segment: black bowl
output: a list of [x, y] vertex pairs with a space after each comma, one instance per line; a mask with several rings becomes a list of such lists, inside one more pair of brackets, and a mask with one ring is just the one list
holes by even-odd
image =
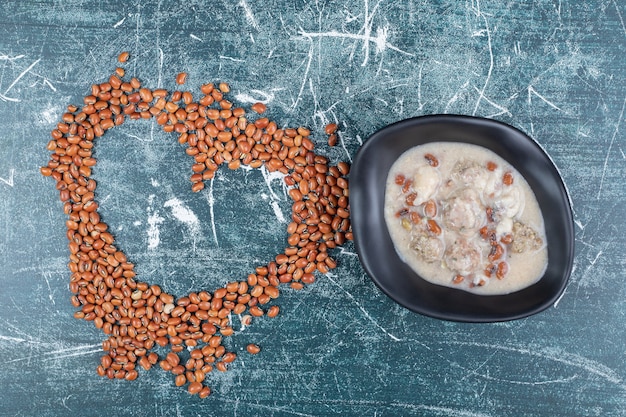
[[[572, 270], [574, 247], [573, 217], [570, 200], [562, 179], [550, 158], [535, 141], [517, 129], [496, 121], [468, 116], [434, 115], [409, 119], [387, 126], [370, 137], [359, 150], [352, 165], [350, 176], [350, 200], [353, 234], [359, 258], [366, 271], [383, 292], [401, 305], [415, 312], [441, 319], [468, 322], [490, 322], [517, 319], [540, 312], [554, 303], [564, 290]], [[513, 165], [525, 178], [535, 194], [544, 218], [548, 252], [548, 265], [544, 276], [530, 287], [505, 295], [477, 295], [461, 290], [437, 285], [424, 280], [399, 258], [388, 231], [384, 217], [384, 200], [387, 175], [394, 162], [408, 149], [428, 142], [461, 142], [478, 145], [491, 150]]]

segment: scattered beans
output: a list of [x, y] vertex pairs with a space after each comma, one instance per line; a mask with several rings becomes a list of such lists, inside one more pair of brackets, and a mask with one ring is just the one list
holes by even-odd
[[127, 51], [120, 53], [118, 56], [118, 62], [123, 63], [127, 62], [127, 61], [129, 57], [129, 52], [125, 52]]
[[260, 348], [258, 345], [254, 344], [248, 344], [246, 348], [249, 353], [252, 354], [257, 354], [260, 352]]
[[187, 76], [187, 73], [183, 72], [180, 72], [176, 77], [176, 83], [179, 85], [185, 84]]
[[[351, 167], [344, 161], [332, 166], [326, 157], [316, 154], [311, 131], [305, 127], [278, 129], [278, 123], [266, 117], [248, 121], [246, 109], [235, 106], [224, 96], [231, 91], [227, 83], [206, 83], [200, 89], [203, 96], [195, 101], [192, 92], [147, 88], [137, 78], [125, 79], [124, 68], [117, 68], [105, 82], [92, 85], [80, 106], [69, 105], [45, 146], [52, 154], [49, 163], [40, 169], [41, 175], [55, 179], [66, 218], [69, 255], [71, 304], [77, 309], [73, 317], [91, 322], [106, 335], [102, 345], [104, 353], [96, 369], [98, 375], [112, 379], [135, 380], [140, 374], [134, 369], [140, 365], [146, 372], [156, 366], [174, 375], [174, 385], [186, 388], [190, 394], [205, 398], [212, 392], [205, 382], [213, 370], [228, 371], [227, 364], [236, 362], [237, 354], [226, 350], [223, 339], [235, 334], [231, 317], [239, 316], [243, 326], [251, 325], [252, 318], [277, 317], [280, 310], [274, 303], [283, 290], [299, 290], [315, 282], [317, 273], [325, 274], [338, 265], [328, 251], [352, 239], [347, 175]], [[190, 180], [192, 192], [200, 192], [222, 164], [233, 170], [245, 166], [281, 172], [293, 203], [291, 221], [287, 228], [287, 247], [266, 264], [258, 266], [245, 280], [230, 282], [212, 292], [200, 291], [177, 298], [137, 278], [134, 266], [120, 249], [108, 225], [101, 220], [91, 172], [97, 161], [93, 156], [94, 141], [125, 121], [152, 118], [167, 132], [176, 133], [178, 141], [192, 159]], [[324, 128], [332, 147], [336, 143], [337, 124], [331, 123]], [[256, 102], [250, 109], [257, 114], [266, 113], [267, 106]], [[176, 76], [177, 85], [185, 85], [187, 74], [183, 71]], [[251, 343], [245, 349], [251, 354], [260, 353], [260, 346]], [[128, 62], [128, 51], [118, 55], [119, 63]], [[506, 265], [499, 263], [493, 273], [505, 271]], [[163, 357], [152, 351], [157, 347], [166, 349]]]
[[330, 123], [326, 125], [324, 130], [327, 135], [331, 135], [335, 133], [337, 131], [338, 127], [339, 126], [335, 123]]
[[267, 314], [268, 317], [273, 318], [277, 316], [279, 312], [280, 308], [276, 305], [273, 306], [271, 306], [268, 311]]

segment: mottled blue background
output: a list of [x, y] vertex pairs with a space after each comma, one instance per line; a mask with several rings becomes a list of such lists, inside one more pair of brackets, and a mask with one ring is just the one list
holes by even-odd
[[[626, 416], [625, 196], [626, 6], [622, 0], [450, 1], [285, 1], [71, 1], [5, 1], [0, 10], [0, 387], [0, 414], [14, 416], [178, 415], [227, 416], [540, 416]], [[172, 375], [155, 368], [134, 382], [112, 381], [96, 376], [103, 334], [88, 323], [75, 320], [69, 300], [65, 218], [52, 180], [39, 175], [39, 167], [47, 162], [46, 142], [68, 104], [79, 104], [92, 83], [107, 80], [121, 51], [131, 52], [126, 73], [139, 77], [147, 86], [175, 89], [174, 76], [183, 70], [189, 74], [186, 87], [195, 92], [204, 81], [229, 81], [234, 102], [248, 105], [260, 99], [268, 105], [268, 115], [283, 126], [309, 125], [321, 152], [334, 162], [351, 160], [361, 143], [383, 125], [409, 117], [442, 112], [490, 117], [510, 124], [532, 135], [554, 159], [570, 191], [574, 207], [576, 254], [573, 274], [563, 297], [550, 309], [524, 320], [484, 325], [451, 323], [416, 315], [392, 303], [365, 275], [350, 243], [334, 254], [340, 266], [301, 292], [285, 290], [279, 300], [281, 314], [275, 319], [260, 319], [228, 340], [228, 348], [242, 353], [227, 373], [212, 372], [208, 382], [215, 393], [203, 401], [174, 386]], [[136, 265], [140, 277], [179, 296], [244, 278], [255, 266], [267, 262], [285, 246], [285, 225], [291, 208], [281, 180], [258, 171], [221, 171], [202, 193], [192, 194], [188, 186], [190, 159], [172, 135], [164, 134], [152, 121], [140, 121], [114, 128], [97, 144], [98, 165], [94, 171], [103, 219], [112, 226], [118, 245]], [[340, 145], [329, 149], [322, 128], [331, 120], [341, 126]], [[251, 341], [264, 348], [256, 357], [242, 352]]]

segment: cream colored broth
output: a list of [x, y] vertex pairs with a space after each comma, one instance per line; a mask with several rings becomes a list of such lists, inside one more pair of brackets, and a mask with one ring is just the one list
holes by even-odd
[[498, 155], [483, 147], [462, 143], [434, 142], [415, 147], [403, 153], [391, 168], [386, 182], [385, 203], [385, 221], [398, 254], [414, 271], [426, 280], [436, 284], [464, 290], [483, 295], [507, 294], [528, 287], [540, 279], [545, 271], [548, 259], [543, 218], [537, 201], [528, 183], [513, 167]]

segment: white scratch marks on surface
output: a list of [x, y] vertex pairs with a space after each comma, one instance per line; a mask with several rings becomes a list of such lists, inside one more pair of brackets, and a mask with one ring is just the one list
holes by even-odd
[[281, 223], [286, 223], [286, 220], [277, 201], [273, 200], [270, 204], [278, 221]]
[[298, 33], [304, 38], [310, 39], [313, 38], [331, 38], [348, 39], [364, 41], [364, 48], [367, 55], [362, 64], [362, 66], [367, 64], [369, 56], [369, 42], [374, 43], [376, 46], [375, 53], [381, 53], [386, 49], [390, 49], [395, 51], [412, 57], [414, 54], [400, 49], [394, 46], [387, 41], [388, 33], [388, 27], [384, 28], [378, 28], [375, 36], [341, 32], [334, 30], [323, 32], [309, 32], [302, 30]]
[[[491, 415], [480, 412], [476, 412], [457, 408], [442, 406], [437, 406], [425, 404], [401, 402], [397, 401], [386, 403], [374, 400], [350, 400], [350, 405], [356, 407], [356, 406], [367, 407], [379, 407], [384, 404], [387, 407], [406, 410], [405, 412], [399, 411], [389, 415], [408, 415], [409, 412], [412, 415], [425, 415], [424, 412], [428, 412], [428, 415], [436, 415], [458, 417], [491, 417]], [[323, 400], [326, 404], [345, 403], [345, 400], [336, 400], [327, 398]]]
[[[500, 111], [496, 113], [485, 116], [488, 118], [496, 117], [500, 115], [505, 114], [509, 116], [512, 116], [511, 112], [506, 108], [494, 102], [487, 97], [483, 95], [483, 99], [491, 105]], [[478, 88], [474, 86], [474, 88], [478, 93], [482, 95], [482, 94]]]
[[43, 83], [49, 87], [52, 91], [56, 92], [57, 90], [56, 88], [48, 79], [44, 78]]
[[622, 17], [621, 13], [617, 4], [615, 0], [612, 1], [612, 2], [615, 8], [621, 24], [624, 34], [626, 35], [626, 26]]
[[20, 102], [20, 100], [12, 97], [8, 97], [3, 95], [4, 94], [0, 94], [0, 99], [1, 101], [10, 102]]
[[125, 21], [126, 17], [123, 18], [113, 25], [113, 28], [116, 28], [122, 25]]
[[248, 3], [244, 0], [239, 0], [241, 1], [237, 4], [243, 8], [245, 16], [246, 22], [258, 31], [260, 27], [253, 13], [251, 8]]
[[489, 66], [486, 78], [482, 88], [479, 92], [479, 96], [475, 105], [472, 115], [476, 115], [480, 105], [481, 101], [484, 97], [485, 92], [488, 85], [490, 81], [494, 65], [493, 50], [491, 40], [491, 32], [489, 28], [488, 22], [485, 15], [477, 8], [477, 15], [483, 19], [485, 26], [484, 33], [486, 33], [487, 39], [487, 44], [489, 55]]
[[[512, 346], [501, 346], [478, 342], [446, 341], [445, 344], [473, 347], [490, 350], [498, 350], [511, 353], [536, 357], [564, 364], [570, 366], [581, 369], [591, 374], [596, 375], [614, 384], [618, 385], [621, 389], [626, 389], [617, 373], [611, 369], [597, 362], [581, 356], [557, 349], [537, 348], [527, 348]], [[545, 381], [533, 382], [534, 386]], [[524, 381], [507, 381], [514, 383], [521, 383]], [[565, 380], [557, 379], [558, 383]]]
[[590, 261], [588, 266], [587, 267], [583, 272], [578, 282], [578, 286], [584, 286], [588, 284], [587, 280], [588, 281], [590, 276], [590, 272], [591, 272], [593, 268], [601, 257], [604, 251], [600, 250], [599, 250], [593, 260]]
[[604, 251], [599, 251], [596, 255], [594, 259], [590, 262], [590, 267], [591, 267], [596, 264], [596, 263], [601, 256], [603, 252]]
[[270, 193], [273, 200], [281, 201], [281, 199], [274, 191], [271, 184], [275, 180], [280, 180], [281, 184], [284, 184], [284, 179], [285, 175], [279, 171], [269, 172], [264, 164], [260, 169], [261, 173]]
[[347, 255], [357, 257], [359, 256], [354, 252], [350, 251], [346, 249], [342, 246], [337, 247], [338, 250], [339, 248], [339, 254], [342, 255]]
[[246, 62], [244, 61], [246, 60], [237, 58], [221, 55], [220, 54], [219, 58], [222, 59], [230, 60], [236, 62]]
[[[269, 172], [265, 166], [262, 166], [260, 169], [261, 173], [271, 195], [262, 194], [262, 198], [265, 200], [270, 199], [270, 205], [278, 221], [282, 223], [287, 223], [286, 219], [283, 214], [279, 204], [281, 198], [277, 195], [272, 187], [272, 182], [278, 179], [283, 186], [286, 187], [284, 181], [284, 176], [286, 175], [278, 171]], [[283, 189], [285, 193], [286, 188]]]
[[468, 370], [468, 373], [461, 379], [464, 380], [471, 375], [479, 377], [487, 380], [491, 380], [501, 382], [505, 382], [514, 384], [519, 385], [531, 385], [531, 386], [552, 384], [557, 383], [565, 383], [577, 378], [576, 375], [566, 378], [559, 378], [551, 380], [535, 381], [521, 381], [517, 380], [505, 379], [494, 377], [488, 374], [477, 372], [482, 368], [494, 357], [497, 351], [493, 351], [491, 355], [477, 367], [471, 370]]
[[[30, 72], [35, 65], [41, 61], [41, 58], [39, 58], [30, 65], [16, 77], [13, 81], [0, 96], [0, 100], [5, 101], [16, 102], [20, 102], [20, 100], [16, 98], [12, 97], [8, 97], [7, 94], [26, 74]], [[3, 55], [4, 59], [11, 61], [15, 59], [23, 57], [23, 55], [16, 57], [11, 58], [6, 55]], [[52, 86], [49, 82], [47, 83]]]
[[41, 61], [41, 57], [35, 61], [28, 67], [18, 75], [18, 76], [7, 88], [2, 95], [6, 97], [6, 95], [17, 83], [22, 78], [29, 72], [30, 72], [35, 65]]
[[528, 85], [528, 104], [531, 105], [532, 101], [531, 97], [533, 94], [554, 109], [563, 112], [563, 110], [547, 99], [536, 91], [532, 85]]
[[610, 143], [607, 151], [603, 167], [597, 198], [599, 200], [602, 192], [604, 180], [606, 175], [606, 172], [611, 151], [621, 124], [626, 106], [626, 98], [625, 96], [622, 106]]
[[20, 343], [27, 342], [28, 340], [20, 338], [17, 338], [9, 336], [0, 335], [0, 341], [5, 341], [9, 342]]
[[[258, 403], [246, 402], [241, 403], [251, 408], [257, 408], [269, 411], [271, 413], [267, 415], [275, 415], [276, 411], [282, 415], [293, 415], [301, 417], [317, 417], [311, 414], [299, 412], [289, 409], [284, 406], [274, 406], [266, 405]], [[240, 403], [239, 398], [231, 399], [225, 397], [221, 400], [230, 403], [234, 403], [237, 407]]]
[[[141, 13], [140, 15], [141, 4], [137, 4], [137, 8], [138, 12], [135, 15], [136, 19], [135, 32], [135, 45], [134, 54], [135, 56], [139, 56], [140, 34], [140, 29]], [[136, 60], [134, 60], [133, 63], [133, 74], [136, 74]], [[129, 16], [131, 16], [130, 13]]]
[[[13, 363], [25, 361], [29, 361], [35, 358], [43, 362], [51, 361], [69, 357], [82, 356], [88, 355], [93, 353], [102, 352], [102, 346], [99, 342], [98, 344], [85, 345], [81, 345], [73, 347], [57, 349], [50, 351], [45, 351], [33, 356], [31, 355], [23, 357], [19, 357], [5, 362], [6, 363]], [[0, 335], [0, 339], [4, 338]], [[24, 342], [28, 342], [25, 339]]]
[[[6, 54], [1, 54], [0, 57], [0, 61], [7, 61], [12, 62], [14, 61], [25, 57], [25, 55], [10, 56]], [[0, 101], [11, 102], [19, 102], [20, 100], [15, 98], [9, 97], [4, 96], [6, 95], [0, 94]]]
[[255, 103], [260, 102], [266, 104], [274, 100], [275, 96], [273, 92], [267, 92], [259, 90], [250, 90], [250, 92], [253, 96], [247, 93], [237, 93], [235, 96], [238, 102], [245, 103]]
[[343, 148], [350, 163], [352, 163], [352, 158], [346, 146], [344, 138], [344, 134], [341, 132], [337, 132], [337, 135]]
[[11, 61], [17, 60], [25, 57], [25, 55], [21, 54], [22, 55], [10, 56], [5, 54], [1, 54], [0, 56], [0, 60]]
[[53, 297], [53, 293], [52, 289], [50, 285], [49, 278], [51, 275], [51, 273], [47, 271], [43, 273], [44, 281], [45, 279], [48, 289], [48, 296], [53, 305], [55, 305], [55, 302]]
[[420, 65], [418, 73], [417, 96], [418, 106], [418, 107], [417, 111], [421, 111], [425, 105], [426, 104], [422, 102], [422, 76], [424, 63], [422, 62]]
[[584, 224], [579, 220], [577, 219], [573, 221], [575, 222], [574, 223], [578, 226], [580, 230], [584, 230], [584, 229], [586, 225], [582, 225]]
[[209, 210], [211, 226], [212, 231], [215, 243], [219, 248], [219, 244], [217, 236], [217, 230], [215, 220], [214, 205], [215, 201], [213, 192], [213, 188], [214, 178], [211, 178], [209, 185], [209, 190], [206, 196], [207, 202], [209, 206]]
[[[307, 81], [312, 82], [309, 78], [309, 74], [315, 53], [316, 43], [318, 50], [317, 56], [320, 61], [322, 53], [321, 39], [334, 39], [342, 41], [353, 41], [349, 60], [352, 61], [357, 45], [362, 44], [361, 50], [363, 51], [364, 57], [361, 66], [364, 67], [369, 63], [371, 46], [374, 45], [375, 54], [383, 56], [384, 51], [391, 50], [413, 57], [414, 54], [403, 50], [395, 46], [388, 41], [390, 29], [388, 25], [383, 27], [373, 28], [374, 17], [381, 2], [379, 1], [370, 12], [368, 0], [364, 0], [364, 10], [363, 25], [356, 33], [336, 30], [336, 29], [312, 31], [299, 28], [297, 35], [292, 36], [293, 39], [300, 40], [309, 40], [310, 48], [308, 52], [304, 71], [297, 96], [291, 107], [292, 112], [297, 107], [300, 102]], [[383, 58], [381, 57], [378, 68], [377, 75], [379, 74], [382, 68]], [[321, 26], [322, 15], [317, 25]]]
[[162, 72], [164, 61], [164, 53], [162, 49], [163, 48], [158, 48], [159, 56], [158, 76], [157, 83], [157, 85], [160, 89], [162, 86]]
[[445, 109], [444, 107], [443, 114], [448, 113], [450, 107], [458, 100], [461, 95], [461, 94], [469, 85], [469, 80], [462, 85], [459, 89], [450, 99], [446, 104]]
[[66, 402], [71, 399], [73, 395], [71, 394], [65, 397], [61, 400], [61, 403], [63, 407], [70, 411], [74, 411], [72, 409], [67, 406]]
[[149, 199], [149, 204], [147, 209], [148, 213], [148, 220], [147, 218], [148, 226], [147, 234], [148, 236], [148, 249], [151, 250], [155, 249], [159, 246], [160, 242], [160, 234], [159, 225], [164, 222], [164, 218], [160, 217], [158, 211], [152, 212], [152, 207], [151, 207], [155, 197], [155, 195], [150, 195], [148, 201]]
[[291, 107], [291, 111], [295, 110], [301, 99], [308, 76], [313, 58], [314, 52], [314, 45], [312, 37], [308, 37], [309, 41], [310, 41], [310, 45], [307, 62], [298, 94], [296, 99]]
[[199, 228], [199, 222], [198, 218], [193, 211], [183, 204], [183, 202], [175, 197], [168, 200], [164, 203], [164, 207], [171, 209], [172, 214], [175, 218], [188, 226], [192, 231], [197, 232]]
[[[48, 358], [43, 358], [42, 361], [47, 362], [47, 361], [56, 360], [63, 358], [88, 355], [94, 353], [102, 353], [102, 344], [93, 344], [95, 345], [90, 345], [77, 348], [63, 349], [58, 351], [52, 352], [48, 352], [45, 354], [51, 354], [56, 355]], [[73, 349], [86, 349], [91, 347], [91, 350], [83, 350], [71, 352], [67, 352], [68, 350]]]
[[553, 304], [553, 308], [557, 308], [559, 303], [560, 303], [561, 299], [564, 297], [566, 292], [567, 292], [566, 289], [565, 289]]
[[183, 202], [174, 196], [164, 203], [164, 207], [170, 209], [172, 216], [187, 226], [191, 235], [193, 245], [192, 248], [195, 252], [196, 246], [196, 241], [201, 231], [199, 219], [193, 211], [189, 207], [185, 206]]
[[395, 403], [393, 403], [390, 405], [400, 408], [432, 412], [437, 414], [446, 416], [465, 417], [491, 417], [491, 415], [487, 414], [464, 410], [457, 409], [449, 407], [439, 406], [435, 406], [423, 404]]
[[10, 187], [14, 187], [14, 178], [15, 168], [14, 170], [13, 168], [9, 170], [9, 176], [6, 178], [0, 177], [0, 182], [4, 183]]
[[373, 318], [371, 316], [367, 311], [354, 297], [350, 292], [346, 290], [332, 278], [337, 276], [331, 273], [326, 273], [325, 275], [329, 281], [339, 288], [346, 294], [349, 299], [353, 301], [362, 312], [366, 318], [370, 321], [377, 327], [385, 333], [390, 338], [395, 341], [401, 341], [401, 339], [392, 334], [383, 327]]

